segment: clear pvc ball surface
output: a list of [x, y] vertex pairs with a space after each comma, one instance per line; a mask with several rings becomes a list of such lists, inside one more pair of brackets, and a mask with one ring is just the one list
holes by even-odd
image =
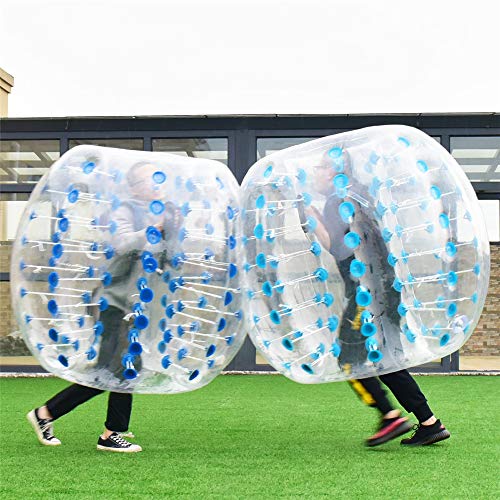
[[242, 213], [245, 289], [248, 302], [246, 318], [250, 336], [270, 364], [289, 378], [302, 383], [318, 383], [379, 375], [431, 361], [456, 351], [470, 336], [478, 320], [485, 300], [489, 276], [489, 244], [481, 211], [472, 186], [452, 156], [433, 139], [419, 130], [404, 126], [379, 126], [330, 136], [277, 152], [260, 160], [250, 169], [242, 184]]
[[227, 167], [218, 162], [159, 153], [138, 152], [92, 146], [79, 146], [64, 154], [41, 180], [32, 194], [20, 224], [12, 255], [12, 303], [26, 343], [44, 368], [68, 380], [106, 390], [126, 392], [171, 393], [193, 390], [210, 382], [232, 359], [244, 340], [243, 315], [239, 290], [240, 258], [237, 248], [239, 233], [239, 186]]

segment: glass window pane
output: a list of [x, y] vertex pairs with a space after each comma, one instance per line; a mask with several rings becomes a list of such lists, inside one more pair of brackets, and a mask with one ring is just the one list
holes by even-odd
[[[22, 339], [21, 334], [12, 310], [10, 292], [10, 282], [3, 280], [0, 284], [0, 300], [2, 316], [2, 320], [0, 324], [0, 363], [3, 365], [8, 364], [33, 364], [31, 354]], [[16, 357], [22, 355], [21, 359], [17, 358], [9, 359], [4, 357]], [[23, 358], [31, 360], [27, 363]]]
[[11, 250], [13, 241], [16, 235], [18, 225], [29, 197], [29, 193], [0, 193], [0, 273], [9, 273]]
[[52, 164], [60, 155], [60, 149], [59, 140], [0, 140], [0, 183], [36, 183], [44, 174]]
[[[0, 193], [0, 271], [3, 275], [2, 278], [10, 271], [10, 261], [12, 249], [12, 244], [17, 232], [17, 227], [29, 197], [29, 193]], [[20, 335], [19, 329], [11, 308], [10, 285], [10, 281], [0, 281], [0, 308], [2, 316], [2, 322], [0, 322], [0, 359], [2, 364], [12, 361], [12, 363], [25, 364], [26, 361], [13, 358], [7, 359], [2, 357], [23, 356], [31, 356]]]
[[500, 241], [500, 200], [478, 200], [483, 213], [490, 242], [496, 242]]
[[164, 152], [197, 158], [211, 159], [222, 162], [226, 165], [228, 164], [228, 140], [225, 138], [171, 138], [167, 139], [153, 139], [152, 144], [153, 151]]
[[277, 151], [293, 146], [307, 142], [315, 139], [317, 137], [306, 137], [296, 138], [277, 137], [273, 138], [257, 138], [257, 160], [258, 160]]
[[451, 137], [450, 140], [451, 153], [464, 170], [471, 182], [500, 182], [500, 136], [492, 136], [490, 137]]
[[85, 138], [81, 139], [69, 139], [69, 149], [79, 145], [94, 145], [106, 147], [110, 147], [123, 149], [144, 150], [144, 142], [142, 138], [129, 138], [107, 139], [90, 139]]

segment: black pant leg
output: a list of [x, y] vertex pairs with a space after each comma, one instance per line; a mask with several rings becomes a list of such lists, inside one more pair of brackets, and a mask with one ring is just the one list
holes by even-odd
[[54, 420], [59, 418], [90, 399], [100, 394], [105, 391], [76, 384], [72, 384], [72, 385], [63, 390], [46, 402], [47, 407]]
[[432, 416], [433, 414], [424, 395], [421, 391], [417, 383], [407, 370], [401, 370], [401, 371], [379, 376], [382, 381], [390, 390], [406, 411], [415, 415], [419, 422], [423, 422]]
[[118, 393], [110, 392], [108, 402], [107, 418], [105, 424], [106, 429], [117, 432], [124, 432], [128, 430], [132, 407], [132, 394], [126, 393]]
[[377, 408], [383, 416], [384, 415], [394, 409], [388, 398], [382, 386], [377, 378], [371, 377], [372, 378], [348, 380], [349, 384], [362, 401], [369, 406]]

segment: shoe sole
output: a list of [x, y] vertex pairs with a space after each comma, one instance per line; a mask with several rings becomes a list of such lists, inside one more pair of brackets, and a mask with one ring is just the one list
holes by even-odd
[[407, 421], [397, 427], [392, 431], [381, 437], [373, 440], [366, 440], [366, 446], [371, 447], [378, 446], [409, 432], [412, 428], [411, 422]]
[[447, 431], [446, 429], [442, 431], [429, 437], [427, 440], [416, 443], [405, 443], [401, 442], [401, 445], [406, 446], [425, 446], [433, 444], [447, 439], [451, 437], [451, 435], [448, 430]]
[[142, 449], [133, 449], [135, 450], [130, 449], [118, 448], [114, 448], [106, 447], [101, 445], [97, 445], [97, 450], [101, 451], [105, 451], [123, 453], [137, 453], [142, 451]]
[[32, 426], [39, 441], [42, 445], [47, 446], [60, 446], [62, 442], [55, 443], [48, 441], [44, 439], [42, 434], [38, 425], [37, 418], [35, 414], [35, 410], [31, 410], [26, 416], [27, 419]]

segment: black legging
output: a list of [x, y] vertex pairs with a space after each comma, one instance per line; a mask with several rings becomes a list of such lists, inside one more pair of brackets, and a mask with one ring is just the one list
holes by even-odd
[[351, 386], [366, 405], [375, 407], [384, 415], [394, 408], [388, 399], [379, 379], [387, 386], [404, 409], [409, 413], [413, 413], [420, 423], [432, 417], [433, 413], [429, 406], [425, 397], [414, 379], [406, 369], [392, 373], [369, 378], [349, 381]]
[[[124, 314], [121, 309], [111, 306], [102, 313], [100, 318], [104, 327], [97, 365], [98, 368], [106, 368], [120, 378], [123, 370], [121, 363], [121, 355], [125, 352], [127, 343], [127, 326], [123, 319]], [[73, 384], [57, 394], [45, 403], [54, 420], [68, 413], [78, 406], [105, 391], [76, 384]], [[107, 418], [105, 424], [106, 429], [117, 432], [124, 432], [128, 429], [132, 407], [132, 394], [110, 392], [108, 401]], [[140, 367], [140, 362], [136, 364], [136, 368]]]

